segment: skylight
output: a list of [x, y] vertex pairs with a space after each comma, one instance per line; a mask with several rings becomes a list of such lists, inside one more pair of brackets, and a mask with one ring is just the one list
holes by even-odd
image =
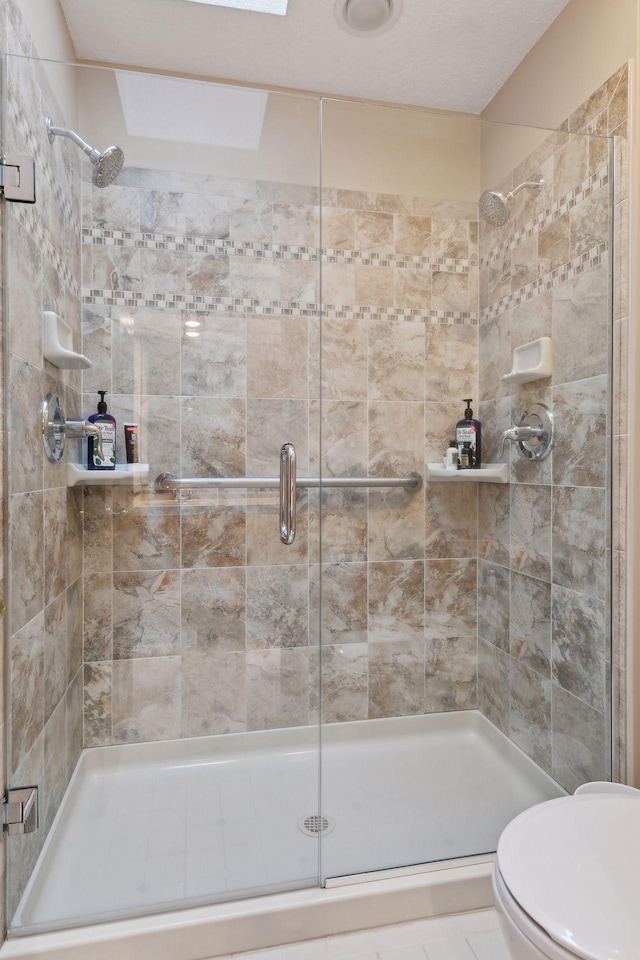
[[127, 132], [130, 136], [188, 144], [249, 150], [258, 150], [268, 97], [268, 92], [222, 85], [186, 81], [181, 79], [122, 71], [115, 71]]
[[287, 11], [288, 0], [191, 0], [191, 2], [203, 3], [216, 6], [231, 8], [284, 16]]

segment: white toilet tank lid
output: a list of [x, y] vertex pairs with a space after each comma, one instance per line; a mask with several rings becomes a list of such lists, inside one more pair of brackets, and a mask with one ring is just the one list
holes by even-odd
[[503, 832], [498, 844], [497, 859], [500, 872], [511, 894], [529, 916], [556, 942], [585, 960], [637, 960], [640, 955], [640, 798], [627, 795], [591, 795], [587, 794], [548, 801], [531, 808], [514, 819]]

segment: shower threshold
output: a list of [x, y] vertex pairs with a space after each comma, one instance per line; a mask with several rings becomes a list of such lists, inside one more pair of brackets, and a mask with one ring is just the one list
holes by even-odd
[[[342, 904], [363, 881], [369, 881], [369, 896], [378, 885], [451, 883], [455, 869], [441, 869], [470, 856], [491, 853], [504, 826], [524, 808], [562, 794], [562, 789], [477, 711], [344, 723], [321, 728], [322, 810], [318, 810], [318, 728], [309, 727], [90, 749], [83, 753], [32, 876], [14, 916], [7, 949], [26, 947], [31, 934], [109, 920], [127, 924], [141, 921], [119, 919], [155, 913], [175, 918], [205, 909], [205, 901], [216, 901], [221, 917], [242, 910], [242, 904], [297, 900]], [[477, 871], [476, 880], [488, 872], [480, 858], [456, 869]], [[318, 889], [318, 834], [321, 842], [321, 862], [327, 890]], [[377, 908], [370, 925], [379, 922]], [[121, 924], [105, 924], [113, 932]]]

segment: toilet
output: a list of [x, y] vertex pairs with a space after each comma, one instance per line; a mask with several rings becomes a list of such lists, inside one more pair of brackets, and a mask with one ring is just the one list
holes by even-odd
[[609, 788], [606, 792], [587, 789], [575, 795], [545, 802], [526, 810], [510, 823], [500, 836], [493, 874], [493, 890], [501, 927], [512, 960], [637, 960], [640, 956], [640, 790], [613, 791]]

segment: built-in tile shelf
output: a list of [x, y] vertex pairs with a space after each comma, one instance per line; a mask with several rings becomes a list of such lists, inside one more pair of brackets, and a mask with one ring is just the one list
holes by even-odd
[[428, 482], [478, 482], [509, 483], [509, 464], [486, 464], [477, 469], [452, 470], [446, 468], [440, 463], [427, 463], [426, 478]]
[[144, 483], [148, 481], [149, 471], [149, 465], [140, 463], [130, 464], [116, 464], [115, 471], [105, 470], [89, 470], [83, 465], [72, 463], [67, 463], [67, 487], [82, 485], [131, 485], [135, 483]]

